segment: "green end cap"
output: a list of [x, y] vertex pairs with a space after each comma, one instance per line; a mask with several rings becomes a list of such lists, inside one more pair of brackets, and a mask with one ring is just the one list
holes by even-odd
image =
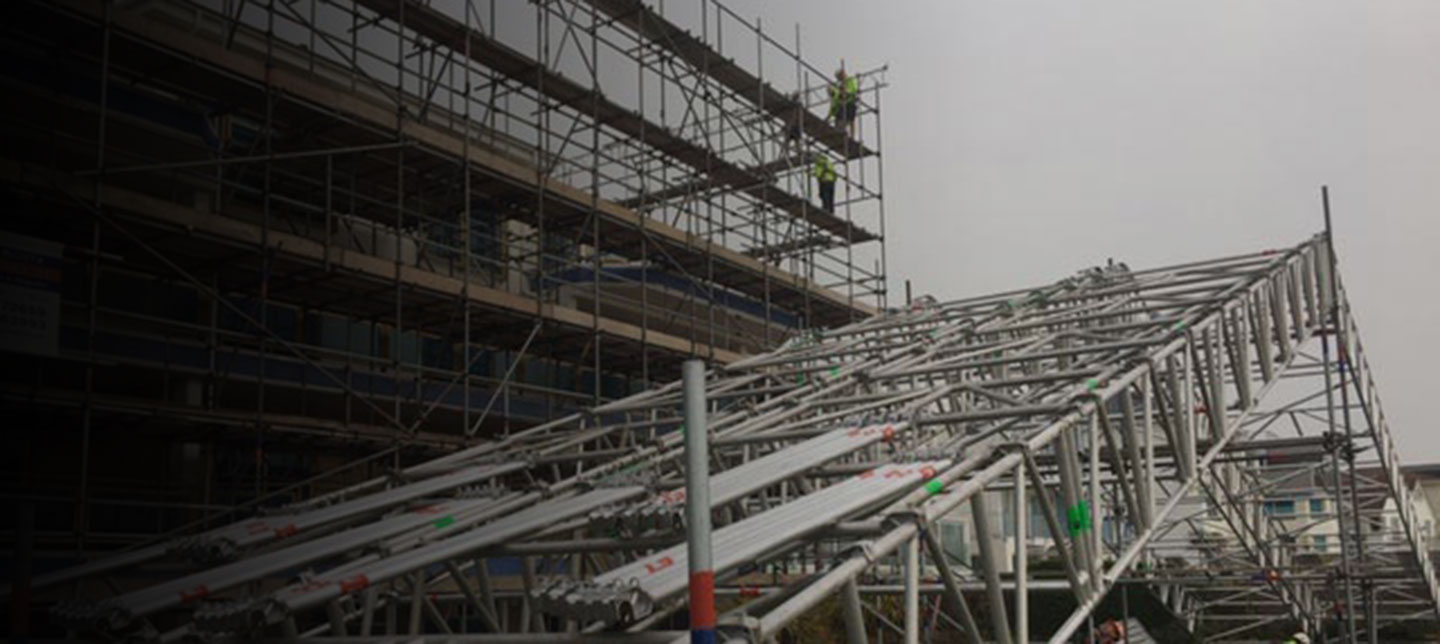
[[448, 515], [434, 521], [432, 525], [437, 529], [441, 529], [449, 526], [455, 523], [455, 519], [452, 515]]
[[1092, 530], [1092, 522], [1089, 504], [1086, 500], [1081, 500], [1067, 509], [1067, 515], [1068, 531], [1071, 537]]
[[1088, 390], [1094, 390], [1098, 388], [1100, 384], [1099, 380], [1094, 378], [1086, 380], [1086, 386]]
[[944, 482], [939, 478], [933, 478], [925, 486], [925, 490], [931, 495], [939, 494], [944, 488]]
[[831, 368], [829, 373], [833, 377], [838, 377], [840, 370], [840, 366], [835, 366]]

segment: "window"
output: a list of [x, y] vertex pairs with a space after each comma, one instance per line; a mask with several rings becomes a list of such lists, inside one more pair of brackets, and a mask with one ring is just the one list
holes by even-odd
[[1015, 490], [1005, 490], [1000, 494], [1000, 498], [1002, 533], [1005, 538], [1013, 538], [1016, 533], [1016, 527], [1014, 506]]
[[1317, 535], [1313, 537], [1314, 549], [1318, 552], [1323, 553], [1327, 551], [1327, 535]]
[[957, 521], [945, 521], [940, 523], [941, 541], [943, 553], [954, 562], [969, 563], [969, 548], [965, 538], [966, 534], [964, 523]]
[[1311, 515], [1325, 513], [1325, 499], [1309, 499], [1309, 511]]
[[1281, 501], [1272, 501], [1266, 502], [1264, 506], [1266, 514], [1274, 516], [1293, 516], [1295, 513], [1295, 502], [1292, 500], [1285, 500]]

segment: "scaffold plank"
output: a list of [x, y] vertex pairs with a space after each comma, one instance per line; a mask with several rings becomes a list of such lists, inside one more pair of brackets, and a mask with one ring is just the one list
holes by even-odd
[[[717, 530], [713, 533], [714, 569], [717, 575], [777, 553], [777, 549], [822, 527], [839, 522], [853, 513], [877, 504], [918, 486], [934, 477], [950, 461], [939, 460], [880, 466], [845, 481]], [[535, 596], [549, 612], [587, 622], [626, 623], [648, 616], [660, 602], [677, 596], [685, 590], [688, 581], [686, 546], [682, 544], [641, 558], [582, 583], [560, 582], [548, 588], [537, 590]]]

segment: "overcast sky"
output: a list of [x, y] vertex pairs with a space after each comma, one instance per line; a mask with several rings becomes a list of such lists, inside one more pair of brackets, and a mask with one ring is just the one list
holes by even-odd
[[1111, 257], [1141, 268], [1297, 243], [1322, 228], [1318, 186], [1330, 184], [1341, 268], [1388, 414], [1407, 463], [1440, 461], [1440, 438], [1428, 403], [1439, 396], [1440, 285], [1440, 1], [1355, 2], [1351, 0], [1209, 0], [1185, 2], [953, 1], [916, 2], [727, 0], [727, 6], [789, 39], [800, 22], [805, 56], [818, 66], [833, 67], [843, 56], [852, 70], [891, 65], [883, 103], [890, 274], [945, 299], [1049, 282]]

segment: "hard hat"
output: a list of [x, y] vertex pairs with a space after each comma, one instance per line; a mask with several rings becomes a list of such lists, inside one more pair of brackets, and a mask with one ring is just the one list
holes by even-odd
[[1300, 644], [1310, 644], [1310, 639], [1306, 633], [1302, 632], [1297, 632], [1299, 633], [1294, 634], [1291, 639]]

